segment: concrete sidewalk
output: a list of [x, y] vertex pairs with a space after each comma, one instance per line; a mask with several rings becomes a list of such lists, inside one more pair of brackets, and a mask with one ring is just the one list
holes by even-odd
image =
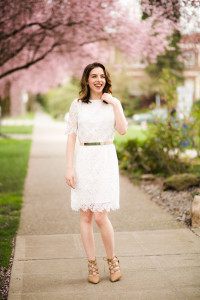
[[119, 282], [113, 283], [109, 282], [109, 272], [106, 264], [104, 269], [104, 262], [102, 257], [106, 255], [98, 228], [94, 223], [96, 253], [101, 279], [100, 284], [94, 285], [87, 282], [87, 261], [79, 232], [79, 212], [73, 212], [70, 207], [70, 189], [65, 182], [65, 149], [66, 145], [65, 124], [61, 122], [55, 122], [47, 115], [41, 112], [36, 114], [29, 168], [25, 184], [24, 201], [16, 244], [15, 254], [11, 277], [8, 300], [43, 300], [94, 299], [130, 299], [153, 300], [200, 299], [200, 237], [196, 235], [178, 222], [154, 203], [150, 201], [147, 195], [137, 187], [131, 184], [125, 176], [120, 176], [120, 210], [109, 213], [115, 232], [116, 253], [120, 260], [123, 277]]

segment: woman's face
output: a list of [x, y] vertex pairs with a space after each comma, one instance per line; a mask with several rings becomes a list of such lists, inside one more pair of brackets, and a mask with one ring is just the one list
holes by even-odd
[[106, 80], [104, 72], [102, 68], [101, 67], [97, 67], [91, 70], [89, 75], [88, 82], [87, 82], [90, 88], [90, 91], [92, 91], [96, 93], [102, 93], [104, 88], [106, 84]]

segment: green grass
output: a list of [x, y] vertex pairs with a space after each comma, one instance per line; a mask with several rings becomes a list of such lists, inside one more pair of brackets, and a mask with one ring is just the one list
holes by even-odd
[[32, 111], [28, 112], [27, 112], [23, 114], [16, 116], [7, 116], [3, 117], [3, 119], [16, 120], [32, 119], [34, 118], [35, 113]]
[[[140, 142], [143, 143], [151, 134], [152, 130], [155, 125], [153, 124], [148, 124], [147, 130], [143, 130], [141, 126], [133, 123], [134, 124], [129, 124], [128, 127], [127, 133], [124, 135], [120, 135], [116, 130], [115, 133], [115, 143], [118, 145], [122, 144], [128, 140], [129, 139], [136, 139]], [[196, 137], [195, 140], [196, 144], [199, 143], [199, 137]], [[191, 146], [187, 146], [186, 149], [193, 149], [195, 148]]]
[[1, 126], [0, 128], [0, 132], [4, 134], [32, 134], [33, 128], [33, 126], [32, 125], [24, 126], [10, 126], [4, 125], [6, 126]]
[[140, 125], [130, 124], [129, 123], [128, 129], [125, 135], [120, 135], [116, 130], [115, 135], [115, 142], [118, 146], [119, 145], [125, 142], [129, 139], [136, 139], [141, 142], [143, 142], [147, 139], [147, 135], [149, 130], [148, 128], [147, 131], [143, 130], [141, 126]]
[[[24, 140], [4, 139], [0, 139], [0, 170], [1, 168], [0, 177], [0, 268], [8, 268], [10, 260], [12, 249], [12, 242], [13, 238], [17, 231], [19, 223], [20, 213], [22, 202], [24, 183], [27, 172], [28, 162], [31, 144], [31, 140]], [[0, 281], [0, 288], [2, 283]]]

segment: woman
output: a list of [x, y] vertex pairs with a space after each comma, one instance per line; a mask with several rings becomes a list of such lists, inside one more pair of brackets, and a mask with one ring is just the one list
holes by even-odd
[[[114, 245], [114, 233], [113, 228], [107, 213], [112, 209], [119, 209], [119, 174], [118, 161], [115, 147], [113, 143], [115, 130], [124, 135], [127, 129], [127, 124], [120, 101], [112, 96], [112, 89], [111, 80], [108, 72], [102, 64], [98, 63], [94, 63], [86, 66], [81, 79], [81, 90], [79, 93], [80, 97], [74, 100], [70, 106], [69, 115], [66, 132], [68, 135], [66, 153], [67, 165], [66, 182], [71, 188], [71, 206], [72, 210], [80, 210], [80, 231], [83, 244], [88, 260], [88, 281], [94, 283], [98, 283], [100, 279], [95, 253], [93, 230], [92, 222], [93, 216], [99, 228], [107, 255], [104, 259], [107, 260], [110, 272], [110, 281], [118, 281], [122, 275], [119, 264], [119, 260], [115, 254]], [[77, 134], [80, 145], [74, 156], [76, 139]]]

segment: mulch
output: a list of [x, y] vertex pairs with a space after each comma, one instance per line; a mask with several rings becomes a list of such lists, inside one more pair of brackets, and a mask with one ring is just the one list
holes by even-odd
[[190, 211], [193, 199], [195, 195], [200, 195], [200, 186], [196, 187], [191, 187], [186, 190], [181, 191], [171, 190], [163, 190], [163, 183], [164, 179], [158, 178], [154, 181], [142, 181], [140, 187], [146, 192], [150, 195], [151, 200], [161, 207], [166, 211], [172, 215], [175, 219], [188, 227], [191, 227], [191, 220]]

